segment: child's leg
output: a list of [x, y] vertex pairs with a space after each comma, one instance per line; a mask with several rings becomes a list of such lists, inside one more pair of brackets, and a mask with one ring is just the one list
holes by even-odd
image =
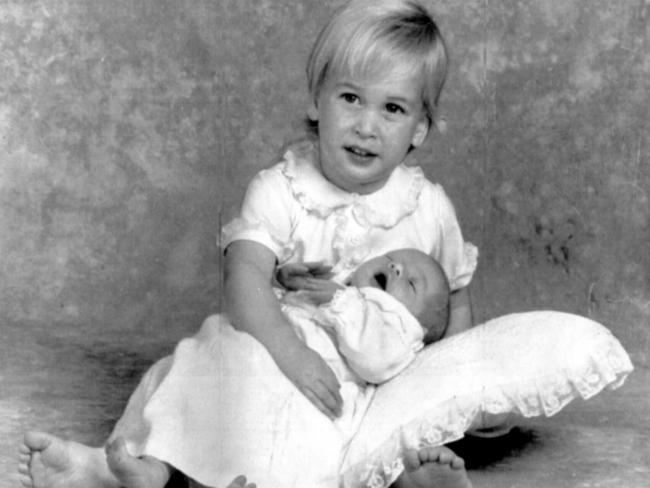
[[[28, 432], [20, 449], [19, 471], [21, 484], [26, 488], [150, 488], [163, 487], [171, 476], [172, 468], [154, 458], [146, 456], [141, 458], [134, 457], [127, 453], [123, 439], [117, 439], [106, 447], [106, 452], [101, 448], [92, 448], [79, 443], [68, 441], [46, 433], [38, 432]], [[247, 482], [246, 476], [237, 476], [227, 488], [254, 488], [255, 484]]]
[[137, 457], [133, 456], [127, 451], [125, 441], [121, 436], [106, 446], [106, 460], [111, 472], [119, 482], [121, 487], [128, 488], [163, 488], [167, 483], [171, 475], [175, 470], [169, 465], [151, 456], [145, 456]]
[[406, 453], [404, 460], [405, 470], [391, 487], [393, 488], [472, 488], [466, 473], [463, 460], [447, 447], [438, 446], [420, 449], [419, 451], [411, 450]]
[[102, 448], [93, 448], [76, 442], [68, 441], [46, 433], [28, 431], [20, 448], [19, 472], [22, 485], [27, 488], [86, 488], [91, 486], [98, 488], [163, 488], [170, 476], [172, 470], [162, 462], [150, 457], [136, 458], [127, 454], [123, 439], [108, 445], [105, 453]]

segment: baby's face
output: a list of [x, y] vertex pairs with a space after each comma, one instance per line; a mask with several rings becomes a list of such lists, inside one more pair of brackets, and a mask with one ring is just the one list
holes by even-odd
[[435, 301], [435, 297], [442, 291], [444, 291], [445, 279], [440, 270], [432, 258], [424, 253], [414, 249], [404, 249], [391, 252], [363, 263], [352, 276], [350, 284], [356, 287], [375, 287], [384, 290], [403, 304], [417, 319], [426, 321], [432, 305]]

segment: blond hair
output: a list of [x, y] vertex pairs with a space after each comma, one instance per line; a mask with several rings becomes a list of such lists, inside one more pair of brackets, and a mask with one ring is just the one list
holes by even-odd
[[327, 76], [350, 75], [354, 77], [369, 77], [377, 74], [394, 64], [396, 60], [405, 61], [412, 65], [415, 72], [423, 78], [422, 101], [430, 124], [436, 124], [436, 115], [440, 94], [446, 78], [448, 58], [445, 43], [435, 22], [425, 6], [418, 0], [353, 0], [337, 10], [318, 36], [308, 61], [307, 70], [309, 92], [315, 104]]

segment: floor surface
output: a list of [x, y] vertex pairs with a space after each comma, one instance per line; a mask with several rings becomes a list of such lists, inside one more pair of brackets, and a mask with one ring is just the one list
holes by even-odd
[[[4, 325], [0, 328], [0, 488], [16, 488], [17, 449], [23, 432], [30, 428], [43, 429], [87, 444], [100, 445], [106, 437], [145, 368], [157, 358], [171, 351], [176, 339], [168, 338], [154, 341], [114, 335], [102, 337], [93, 334], [80, 337], [72, 330], [56, 328], [56, 334], [26, 326]], [[528, 420], [502, 439], [463, 439], [452, 447], [466, 459], [474, 488], [644, 488], [650, 486], [650, 370], [638, 366], [620, 390], [604, 392], [588, 401], [576, 401], [554, 417]]]

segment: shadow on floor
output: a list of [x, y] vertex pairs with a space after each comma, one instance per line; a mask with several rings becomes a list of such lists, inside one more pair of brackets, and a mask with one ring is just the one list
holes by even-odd
[[527, 451], [533, 450], [541, 444], [539, 437], [534, 430], [520, 427], [515, 427], [506, 435], [494, 438], [483, 438], [468, 436], [448, 445], [453, 451], [464, 459], [467, 469], [474, 470], [490, 468], [500, 463], [525, 455]]

